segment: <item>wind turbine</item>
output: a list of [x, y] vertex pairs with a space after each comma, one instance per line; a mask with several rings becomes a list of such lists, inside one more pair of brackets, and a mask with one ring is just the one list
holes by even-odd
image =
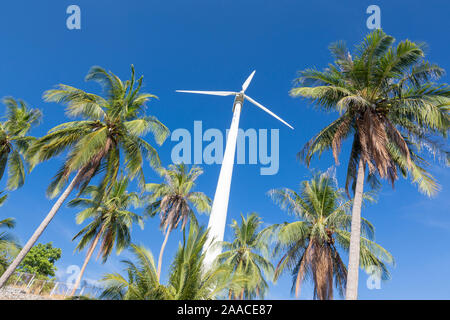
[[181, 90], [175, 90], [177, 92], [212, 95], [219, 96], [235, 96], [233, 107], [233, 115], [231, 125], [228, 134], [225, 151], [222, 163], [211, 212], [208, 225], [209, 232], [207, 241], [204, 247], [206, 251], [204, 263], [205, 268], [208, 269], [216, 258], [221, 252], [221, 246], [213, 243], [223, 241], [224, 235], [231, 182], [236, 146], [241, 108], [245, 99], [249, 101], [261, 109], [277, 119], [293, 130], [294, 128], [271, 111], [247, 95], [245, 93], [256, 71], [253, 71], [243, 84], [241, 92], [225, 91], [203, 91]]

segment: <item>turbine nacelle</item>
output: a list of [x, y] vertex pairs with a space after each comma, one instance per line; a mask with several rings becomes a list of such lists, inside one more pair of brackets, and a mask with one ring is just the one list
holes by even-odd
[[235, 95], [235, 100], [233, 106], [233, 112], [236, 102], [240, 102], [242, 106], [245, 98], [253, 104], [269, 114], [287, 126], [292, 129], [294, 129], [292, 126], [271, 111], [250, 97], [244, 94], [245, 92], [251, 82], [255, 72], [254, 70], [250, 75], [245, 81], [242, 86], [242, 90], [240, 92], [226, 91], [203, 91], [181, 90], [176, 90], [176, 92], [189, 93], [201, 94], [221, 96], [230, 96]]
[[238, 93], [236, 93], [233, 105], [233, 110], [232, 110], [234, 113], [234, 110], [236, 103], [240, 103], [242, 107], [244, 101], [244, 97], [245, 97], [244, 93], [242, 91]]

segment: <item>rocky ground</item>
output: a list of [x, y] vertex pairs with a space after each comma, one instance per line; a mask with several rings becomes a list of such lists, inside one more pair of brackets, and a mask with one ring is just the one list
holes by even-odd
[[51, 298], [47, 296], [43, 296], [31, 294], [29, 294], [23, 289], [10, 287], [0, 288], [0, 300], [51, 300]]

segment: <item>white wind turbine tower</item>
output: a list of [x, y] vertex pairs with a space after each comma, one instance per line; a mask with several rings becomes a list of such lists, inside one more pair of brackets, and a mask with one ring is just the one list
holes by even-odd
[[216, 241], [219, 242], [223, 241], [224, 235], [232, 174], [234, 163], [235, 151], [239, 125], [240, 114], [244, 99], [249, 101], [258, 107], [271, 115], [293, 130], [294, 128], [282, 119], [265, 107], [248, 96], [244, 93], [253, 78], [255, 71], [253, 71], [243, 84], [241, 92], [223, 91], [205, 91], [175, 90], [179, 92], [201, 94], [221, 96], [235, 96], [233, 107], [233, 116], [227, 139], [225, 151], [212, 207], [208, 225], [209, 232], [207, 241], [205, 245], [206, 253], [204, 263], [205, 268], [208, 269], [217, 256], [221, 253], [221, 246], [217, 244], [213, 245]]

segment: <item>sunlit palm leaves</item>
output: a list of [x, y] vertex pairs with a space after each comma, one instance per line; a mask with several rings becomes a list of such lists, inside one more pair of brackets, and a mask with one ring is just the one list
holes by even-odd
[[201, 168], [193, 166], [190, 170], [183, 164], [177, 164], [175, 165], [170, 165], [168, 169], [162, 168], [156, 169], [160, 176], [164, 178], [164, 182], [159, 184], [155, 183], [146, 184], [145, 189], [149, 194], [146, 198], [147, 205], [146, 210], [148, 215], [153, 216], [159, 213], [160, 217], [160, 227], [166, 235], [162, 245], [158, 265], [158, 277], [160, 274], [162, 259], [162, 255], [170, 232], [181, 224], [182, 231], [189, 220], [197, 223], [195, 215], [194, 208], [200, 213], [210, 211], [210, 206], [211, 200], [204, 193], [192, 191], [195, 186], [196, 179], [203, 173]]
[[0, 206], [2, 206], [7, 199], [8, 197], [7, 193], [6, 195], [3, 191], [1, 192], [0, 193]]
[[153, 216], [158, 213], [160, 214], [161, 223], [160, 225], [161, 229], [166, 230], [170, 225], [174, 230], [180, 223], [183, 230], [189, 219], [195, 219], [194, 207], [200, 213], [209, 212], [211, 200], [206, 195], [201, 192], [191, 191], [195, 187], [196, 179], [204, 172], [201, 168], [194, 166], [189, 168], [183, 164], [178, 164], [174, 165], [169, 165], [169, 169], [161, 168], [156, 169], [165, 182], [159, 184], [155, 183], [146, 183], [145, 190], [150, 193], [146, 199], [148, 203], [146, 210], [149, 215]]
[[246, 277], [249, 281], [244, 283], [242, 287], [238, 288], [238, 291], [229, 291], [229, 297], [243, 299], [263, 298], [268, 288], [265, 278], [271, 278], [273, 274], [274, 269], [272, 264], [268, 258], [269, 254], [269, 238], [271, 229], [270, 227], [263, 230], [258, 230], [263, 223], [256, 213], [252, 213], [245, 218], [242, 214], [240, 225], [234, 218], [231, 226], [234, 234], [234, 240], [231, 242], [223, 242], [222, 247], [224, 251], [218, 258], [218, 263], [221, 264], [232, 266], [234, 274]]
[[150, 94], [141, 92], [143, 77], [136, 79], [133, 65], [131, 66], [131, 80], [122, 81], [115, 75], [99, 67], [92, 67], [85, 80], [92, 80], [102, 84], [105, 94], [105, 98], [70, 86], [61, 84], [56, 88], [45, 92], [44, 97], [45, 101], [66, 104], [66, 114], [71, 117], [80, 117], [84, 119], [62, 124], [51, 129], [47, 135], [37, 141], [30, 150], [29, 160], [34, 164], [53, 157], [65, 151], [69, 151], [65, 162], [48, 189], [48, 195], [53, 196], [59, 193], [71, 173], [76, 171], [81, 172], [78, 183], [86, 186], [94, 175], [104, 171], [102, 186], [111, 185], [116, 179], [118, 173], [122, 155], [128, 175], [131, 179], [138, 175], [140, 184], [144, 185], [143, 165], [146, 158], [155, 168], [161, 164], [156, 150], [141, 137], [151, 132], [158, 144], [162, 144], [170, 132], [165, 126], [154, 117], [145, 115], [146, 102], [156, 97]]
[[106, 192], [100, 187], [96, 186], [89, 186], [82, 191], [81, 196], [91, 196], [88, 198], [79, 197], [69, 202], [69, 206], [84, 207], [85, 209], [78, 214], [76, 219], [77, 223], [81, 224], [87, 219], [93, 220], [77, 234], [75, 236], [73, 240], [77, 238], [82, 238], [76, 248], [81, 251], [89, 243], [86, 258], [70, 295], [74, 295], [80, 283], [88, 263], [97, 246], [100, 242], [100, 248], [97, 255], [102, 257], [105, 263], [115, 246], [118, 254], [125, 248], [129, 246], [131, 241], [131, 231], [133, 223], [138, 223], [143, 229], [143, 222], [141, 216], [129, 211], [130, 207], [138, 207], [140, 200], [138, 194], [134, 192], [128, 192], [127, 188], [130, 180], [126, 177], [122, 177], [113, 184], [111, 189]]
[[321, 131], [307, 143], [299, 155], [308, 164], [314, 155], [321, 155], [323, 151], [331, 149], [337, 164], [341, 145], [344, 139], [353, 137], [353, 144], [348, 169], [346, 188], [355, 180], [358, 160], [362, 159], [369, 169], [369, 181], [374, 185], [378, 184], [375, 173], [393, 183], [398, 177], [398, 171], [405, 176], [409, 173], [413, 182], [417, 184], [420, 191], [428, 195], [433, 195], [438, 190], [438, 186], [431, 174], [424, 170], [428, 163], [418, 155], [424, 149], [440, 156], [447, 164], [449, 152], [437, 137], [447, 137], [449, 125], [450, 87], [431, 82], [441, 77], [444, 72], [442, 68], [424, 59], [423, 45], [406, 40], [394, 47], [394, 38], [377, 29], [367, 36], [356, 48], [356, 52], [351, 56], [343, 41], [331, 44], [330, 49], [335, 62], [323, 71], [308, 69], [301, 72], [295, 86], [290, 92], [292, 96], [309, 98], [317, 107], [327, 110], [339, 111], [340, 117]]
[[38, 124], [41, 118], [41, 112], [37, 109], [29, 109], [23, 100], [15, 100], [11, 96], [3, 99], [6, 109], [6, 121], [0, 123], [0, 180], [6, 169], [8, 174], [7, 189], [12, 190], [22, 186], [24, 183], [26, 171], [23, 159], [27, 152], [31, 143], [35, 138], [28, 136], [27, 135], [32, 126]]
[[426, 169], [428, 163], [418, 155], [425, 149], [448, 164], [449, 152], [442, 140], [447, 137], [449, 126], [450, 86], [435, 83], [444, 72], [439, 66], [430, 63], [424, 59], [423, 44], [417, 44], [408, 40], [402, 41], [394, 47], [394, 38], [379, 30], [373, 30], [357, 47], [352, 57], [343, 42], [334, 43], [329, 47], [335, 61], [323, 71], [309, 69], [302, 71], [290, 93], [296, 97], [300, 96], [309, 99], [319, 108], [328, 111], [338, 111], [340, 116], [306, 143], [298, 155], [308, 166], [314, 154], [319, 156], [326, 150], [332, 149], [336, 164], [344, 139], [353, 138], [347, 170], [345, 189], [350, 198], [349, 185], [355, 194], [352, 212], [353, 222], [349, 260], [349, 273], [346, 299], [357, 299], [359, 251], [359, 232], [362, 195], [364, 182], [366, 175], [365, 168], [368, 167], [367, 181], [373, 189], [379, 186], [378, 176], [387, 179], [393, 186], [400, 173], [405, 177], [409, 175], [420, 191], [429, 196], [435, 195], [439, 187], [433, 176]]
[[[1, 230], [0, 235], [0, 275], [4, 272], [6, 268], [9, 264], [11, 259], [19, 252], [20, 246], [15, 236], [10, 233]], [[13, 218], [7, 218], [0, 221], [0, 229], [6, 228], [11, 229], [15, 227], [15, 222]]]
[[122, 262], [126, 265], [126, 278], [117, 273], [105, 275], [103, 279], [105, 285], [105, 289], [101, 297], [105, 299], [136, 300], [196, 300], [213, 299], [224, 293], [228, 289], [241, 285], [245, 279], [232, 276], [230, 267], [226, 265], [217, 266], [207, 271], [202, 270], [204, 255], [202, 251], [206, 241], [206, 232], [195, 224], [191, 224], [187, 238], [183, 236], [183, 242], [179, 247], [170, 269], [168, 285], [161, 284], [158, 279], [156, 267], [153, 256], [150, 251], [142, 246], [132, 245], [131, 249], [136, 261], [126, 260]]
[[[286, 270], [291, 271], [293, 276], [293, 290], [298, 296], [303, 280], [310, 279], [314, 284], [314, 298], [321, 299], [332, 299], [334, 286], [342, 297], [346, 285], [347, 269], [340, 256], [340, 252], [348, 252], [350, 237], [351, 217], [349, 213], [353, 200], [345, 201], [343, 190], [337, 188], [336, 183], [329, 172], [321, 174], [315, 174], [310, 181], [303, 181], [300, 185], [299, 193], [286, 188], [270, 190], [269, 194], [274, 201], [298, 220], [291, 223], [286, 223], [273, 226], [276, 230], [276, 242], [274, 253], [282, 255], [275, 271], [275, 281]], [[361, 268], [379, 267], [382, 274], [382, 279], [388, 279], [389, 275], [386, 264], [393, 264], [393, 259], [391, 254], [374, 242], [374, 227], [366, 220], [362, 218], [362, 226], [360, 260]], [[369, 200], [373, 200], [371, 196], [366, 193], [365, 198]]]
[[129, 179], [139, 176], [139, 184], [142, 188], [145, 183], [143, 172], [144, 159], [148, 160], [152, 166], [159, 166], [160, 162], [157, 152], [151, 145], [142, 138], [147, 132], [152, 132], [157, 143], [161, 144], [169, 134], [169, 130], [154, 117], [145, 115], [146, 101], [155, 96], [140, 92], [143, 80], [141, 76], [136, 82], [134, 67], [131, 65], [131, 79], [123, 82], [115, 75], [99, 67], [92, 67], [85, 80], [94, 80], [101, 84], [106, 94], [105, 98], [73, 87], [61, 84], [56, 88], [45, 92], [43, 97], [46, 101], [66, 104], [66, 111], [69, 116], [85, 118], [82, 120], [77, 120], [59, 125], [50, 130], [48, 134], [34, 142], [28, 149], [27, 159], [32, 167], [41, 162], [61, 154], [67, 150], [66, 159], [47, 189], [48, 197], [55, 197], [66, 184], [69, 177], [72, 173], [76, 173], [72, 180], [18, 255], [0, 278], [0, 287], [4, 285], [7, 280], [18, 266], [54, 217], [63, 203], [75, 188], [79, 187], [81, 193], [95, 175], [103, 173], [99, 186], [102, 193], [109, 192], [116, 180], [121, 166], [125, 167], [125, 171]]
[[204, 228], [200, 228], [195, 224], [191, 223], [187, 237], [183, 232], [183, 243], [180, 243], [179, 247], [170, 268], [169, 283], [169, 288], [173, 287], [173, 299], [180, 300], [198, 300], [213, 299], [224, 295], [230, 289], [234, 291], [245, 283], [247, 279], [241, 275], [236, 275], [232, 273], [232, 266], [223, 264], [213, 266], [213, 267], [205, 271], [203, 262], [205, 255], [203, 249], [207, 240], [207, 233]]
[[103, 280], [105, 284], [105, 288], [100, 298], [115, 300], [156, 300], [167, 299], [169, 296], [165, 287], [159, 283], [156, 273], [156, 267], [154, 261], [153, 256], [149, 250], [142, 246], [135, 245], [131, 245], [130, 249], [134, 257], [134, 261], [126, 260], [122, 261], [126, 266], [127, 279], [118, 273], [108, 274], [104, 275]]
[[91, 220], [91, 222], [75, 235], [74, 239], [81, 238], [76, 248], [81, 250], [91, 243], [96, 236], [100, 237], [100, 246], [99, 253], [105, 262], [115, 246], [117, 254], [129, 246], [131, 241], [131, 230], [134, 223], [139, 224], [143, 229], [143, 221], [140, 215], [128, 210], [132, 207], [138, 207], [140, 202], [138, 194], [134, 192], [127, 192], [129, 182], [128, 178], [124, 177], [113, 184], [111, 191], [105, 194], [96, 186], [88, 186], [83, 192], [80, 197], [69, 202], [70, 207], [85, 208], [76, 215], [76, 223], [81, 224], [87, 220]]

